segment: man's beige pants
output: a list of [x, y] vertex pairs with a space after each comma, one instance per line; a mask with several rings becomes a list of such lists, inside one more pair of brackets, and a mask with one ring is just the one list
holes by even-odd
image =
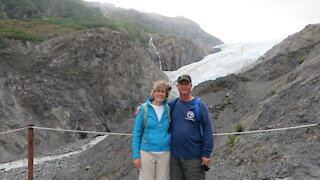
[[170, 180], [170, 151], [166, 151], [162, 154], [157, 154], [147, 151], [140, 151], [141, 155], [141, 167], [139, 175], [139, 180]]

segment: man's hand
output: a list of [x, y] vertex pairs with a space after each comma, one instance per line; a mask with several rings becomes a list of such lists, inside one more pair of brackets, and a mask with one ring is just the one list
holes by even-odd
[[137, 168], [141, 168], [141, 159], [134, 159], [134, 166]]
[[141, 112], [140, 111], [139, 105], [136, 109], [135, 115], [137, 115]]
[[207, 165], [208, 166], [211, 160], [211, 158], [207, 158], [203, 157], [201, 159], [203, 164]]

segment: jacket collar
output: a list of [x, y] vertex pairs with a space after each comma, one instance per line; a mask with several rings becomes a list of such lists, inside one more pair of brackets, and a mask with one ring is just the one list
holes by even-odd
[[[152, 104], [150, 103], [154, 101], [154, 98], [152, 97], [150, 98], [148, 98], [146, 102], [149, 106], [150, 105]], [[163, 105], [167, 104], [168, 100], [166, 98], [163, 102]]]

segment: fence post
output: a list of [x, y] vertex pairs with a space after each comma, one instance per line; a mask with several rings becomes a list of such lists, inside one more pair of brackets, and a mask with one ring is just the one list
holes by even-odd
[[27, 125], [29, 126], [28, 133], [28, 180], [33, 180], [33, 161], [34, 151], [33, 153], [34, 147], [34, 131], [33, 126], [35, 125]]

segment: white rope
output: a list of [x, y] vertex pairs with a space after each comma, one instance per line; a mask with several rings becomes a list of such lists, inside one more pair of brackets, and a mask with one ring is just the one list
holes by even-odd
[[0, 132], [0, 135], [14, 132], [20, 131], [26, 129], [26, 127], [22, 128], [16, 129], [15, 130], [11, 130], [4, 132]]
[[[277, 131], [293, 129], [303, 128], [316, 126], [320, 125], [319, 123], [317, 124], [313, 124], [296, 126], [283, 128], [279, 128], [262, 130], [257, 130], [241, 132], [236, 132], [224, 133], [212, 134], [215, 136], [232, 135], [239, 135], [244, 134], [259, 133], [266, 132]], [[80, 133], [88, 133], [97, 134], [114, 135], [118, 135], [131, 136], [134, 134], [122, 133], [115, 133], [105, 132], [89, 131], [75, 130], [71, 130], [52, 128], [38, 127], [34, 126], [30, 126], [30, 128], [47, 130], [62, 131]]]
[[255, 130], [251, 131], [239, 132], [228, 133], [212, 134], [215, 136], [230, 135], [239, 135], [243, 134], [258, 133], [266, 132], [275, 131], [285, 130], [294, 129], [301, 128], [310, 127], [317, 126], [320, 124], [311, 124], [307, 125], [304, 125], [291, 127], [281, 128], [270, 129], [264, 130]]
[[[308, 125], [294, 126], [292, 127], [280, 128], [261, 130], [257, 130], [241, 132], [237, 132], [223, 133], [213, 134], [214, 136], [233, 135], [249, 134], [254, 133], [259, 133], [266, 132], [277, 131], [302, 128], [317, 126], [320, 124], [310, 124]], [[54, 128], [38, 127], [34, 126], [30, 126], [29, 128], [40, 129], [46, 130], [63, 131], [67, 132], [84, 133], [98, 134], [111, 135], [117, 135], [132, 136], [132, 134], [124, 133], [117, 133], [103, 132], [91, 131], [73, 130], [62, 129]], [[26, 129], [27, 127], [23, 127], [25, 128], [21, 128], [4, 132], [0, 132], [0, 135], [15, 132], [20, 131]]]
[[71, 132], [82, 133], [86, 133], [97, 134], [112, 135], [117, 135], [132, 136], [132, 134], [120, 133], [114, 133], [104, 132], [90, 131], [74, 130], [59, 129], [57, 128], [50, 128], [40, 127], [32, 126], [29, 128], [40, 129], [46, 130], [61, 131]]

